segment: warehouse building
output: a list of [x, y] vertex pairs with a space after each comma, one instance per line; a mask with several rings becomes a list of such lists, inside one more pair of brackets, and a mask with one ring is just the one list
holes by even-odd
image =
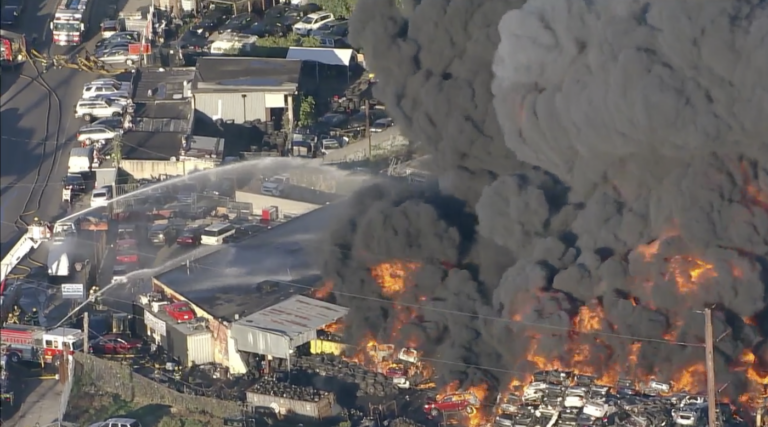
[[207, 120], [238, 123], [260, 120], [264, 122], [280, 120], [286, 114], [288, 123], [293, 122], [293, 100], [298, 91], [301, 60], [250, 58], [206, 57], [198, 60], [192, 86], [193, 105], [197, 115]]
[[347, 315], [348, 309], [340, 306], [303, 296], [298, 295], [279, 303], [254, 313], [234, 322], [231, 328], [231, 334], [239, 351], [290, 360], [291, 356], [296, 348], [318, 338], [317, 330], [342, 318]]

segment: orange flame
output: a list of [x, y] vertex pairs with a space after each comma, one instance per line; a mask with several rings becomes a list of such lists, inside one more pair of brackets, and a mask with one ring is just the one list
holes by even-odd
[[674, 391], [680, 392], [697, 393], [705, 389], [706, 385], [706, 369], [703, 361], [697, 363], [677, 372], [672, 381]]
[[329, 333], [337, 334], [343, 331], [344, 327], [344, 324], [340, 321], [338, 321], [322, 326], [321, 329]]
[[409, 275], [419, 268], [420, 264], [412, 262], [395, 261], [379, 264], [371, 269], [371, 274], [380, 286], [383, 295], [389, 297], [396, 297], [403, 293], [406, 287], [406, 281]]
[[635, 251], [643, 255], [645, 261], [649, 262], [653, 260], [653, 259], [659, 251], [661, 243], [668, 238], [675, 236], [679, 234], [676, 229], [670, 229], [662, 232], [659, 238], [647, 244], [642, 244], [637, 247]]
[[313, 296], [318, 299], [324, 299], [328, 297], [332, 293], [334, 285], [332, 281], [326, 280], [321, 287], [313, 290]]
[[742, 161], [740, 166], [741, 168], [744, 189], [744, 198], [747, 203], [754, 205], [763, 209], [768, 209], [768, 192], [760, 188], [760, 183], [755, 183], [754, 174], [750, 165], [746, 161]]
[[588, 306], [583, 306], [579, 308], [578, 314], [574, 320], [573, 325], [575, 330], [582, 333], [602, 330], [602, 326], [604, 322], [604, 314], [602, 309], [599, 305], [595, 305], [595, 309]]
[[677, 286], [678, 291], [682, 294], [687, 294], [698, 291], [700, 283], [705, 280], [717, 277], [717, 273], [713, 265], [696, 258], [689, 256], [678, 255], [669, 259], [669, 271]]

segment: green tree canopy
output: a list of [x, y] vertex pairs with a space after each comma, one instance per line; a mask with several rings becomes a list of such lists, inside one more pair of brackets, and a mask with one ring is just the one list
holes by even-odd
[[299, 120], [299, 125], [304, 127], [305, 126], [309, 126], [314, 123], [315, 115], [315, 99], [311, 96], [303, 96], [300, 101]]
[[323, 7], [323, 9], [332, 13], [337, 17], [344, 17], [349, 18], [351, 15], [357, 1], [358, 0], [315, 0], [314, 2]]

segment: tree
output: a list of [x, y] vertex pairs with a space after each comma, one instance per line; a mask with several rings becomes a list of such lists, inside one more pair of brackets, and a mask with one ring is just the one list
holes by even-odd
[[257, 45], [264, 47], [279, 47], [283, 48], [296, 47], [315, 47], [319, 46], [319, 40], [313, 37], [302, 37], [293, 33], [283, 37], [269, 36], [257, 39]]
[[315, 106], [316, 106], [314, 98], [311, 96], [303, 96], [301, 99], [299, 113], [299, 125], [303, 127], [310, 126], [314, 123]]
[[314, 2], [321, 6], [325, 10], [332, 13], [337, 17], [344, 17], [349, 18], [353, 11], [356, 4], [357, 0], [317, 0]]

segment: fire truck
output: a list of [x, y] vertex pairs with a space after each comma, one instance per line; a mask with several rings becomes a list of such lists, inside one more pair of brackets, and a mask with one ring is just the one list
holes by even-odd
[[3, 68], [10, 67], [14, 67], [26, 61], [27, 57], [25, 37], [23, 35], [0, 29], [0, 64]]
[[58, 328], [50, 330], [40, 327], [24, 325], [6, 324], [0, 331], [0, 344], [8, 355], [9, 360], [16, 363], [23, 361], [36, 362], [46, 364], [56, 364], [60, 355], [68, 349], [70, 354], [77, 350], [82, 348], [83, 338], [83, 332], [79, 330], [70, 328]]
[[84, 40], [84, 35], [87, 29], [87, 12], [90, 2], [89, 0], [61, 0], [55, 13], [54, 18], [50, 25], [53, 35], [53, 42], [58, 45], [65, 46], [73, 46], [80, 45]]

